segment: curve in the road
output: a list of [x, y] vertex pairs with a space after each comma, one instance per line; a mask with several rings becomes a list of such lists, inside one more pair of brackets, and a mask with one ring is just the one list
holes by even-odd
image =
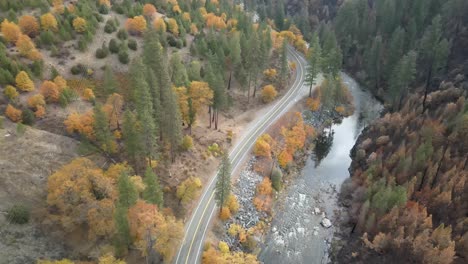
[[[245, 156], [249, 151], [253, 145], [256, 139], [264, 131], [291, 106], [293, 101], [303, 85], [305, 77], [305, 71], [306, 63], [305, 59], [292, 48], [288, 48], [289, 55], [295, 62], [297, 67], [295, 80], [292, 86], [283, 98], [278, 102], [258, 121], [258, 125], [254, 126], [234, 148], [229, 154], [233, 167], [233, 171], [235, 171]], [[214, 196], [215, 177], [213, 177], [202, 196], [186, 228], [184, 238], [175, 260], [177, 264], [182, 263], [186, 264], [193, 263], [198, 263], [202, 246], [204, 241], [205, 235], [216, 208]]]

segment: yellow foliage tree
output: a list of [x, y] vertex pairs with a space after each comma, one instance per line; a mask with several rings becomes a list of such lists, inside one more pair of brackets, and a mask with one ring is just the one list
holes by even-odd
[[293, 158], [290, 152], [286, 149], [283, 149], [278, 156], [278, 162], [282, 168], [285, 168], [292, 162]]
[[41, 94], [37, 94], [28, 98], [27, 102], [29, 107], [33, 109], [37, 109], [38, 106], [42, 106], [44, 107], [46, 103], [43, 95]]
[[177, 186], [177, 189], [176, 194], [179, 199], [181, 203], [185, 204], [196, 199], [199, 195], [202, 188], [202, 183], [200, 179], [196, 177], [189, 177]]
[[70, 114], [64, 122], [66, 129], [68, 133], [72, 133], [76, 132], [82, 135], [83, 135], [89, 139], [94, 139], [94, 129], [93, 127], [94, 123], [94, 119], [92, 111], [89, 111], [83, 114], [79, 114], [75, 112]]
[[8, 117], [11, 121], [16, 122], [21, 122], [22, 120], [22, 111], [16, 108], [9, 104], [8, 104], [5, 110], [5, 116]]
[[275, 79], [274, 78], [277, 76], [277, 72], [276, 69], [272, 69], [274, 68], [270, 69], [266, 69], [263, 73], [270, 81]]
[[225, 203], [225, 206], [229, 208], [230, 212], [234, 214], [237, 213], [237, 212], [239, 208], [239, 204], [237, 198], [234, 194], [230, 194], [228, 198]]
[[306, 104], [312, 112], [313, 111], [317, 111], [319, 109], [320, 105], [320, 98], [316, 97], [317, 98], [308, 98], [306, 102]]
[[58, 24], [56, 19], [54, 15], [50, 13], [46, 13], [40, 17], [41, 25], [42, 29], [44, 30], [48, 30], [57, 31], [58, 28]]
[[169, 18], [167, 21], [168, 26], [168, 30], [173, 34], [177, 36], [178, 36], [179, 32], [179, 28], [177, 22], [174, 18]]
[[2, 23], [0, 24], [1, 28], [1, 33], [2, 31], [3, 36], [7, 42], [12, 43], [16, 43], [16, 42], [21, 34], [21, 32], [20, 27], [13, 22], [8, 21], [8, 19], [4, 19]]
[[276, 98], [277, 94], [277, 92], [274, 86], [272, 85], [266, 85], [262, 90], [261, 97], [262, 95], [262, 100], [264, 103], [268, 103], [272, 101]]
[[214, 28], [218, 30], [225, 29], [227, 26], [224, 19], [221, 17], [217, 16], [213, 13], [207, 13], [209, 14], [205, 15], [206, 26], [209, 28]]
[[112, 7], [111, 6], [110, 0], [99, 0], [99, 4], [102, 5], [104, 5], [108, 7]]
[[166, 24], [163, 18], [160, 17], [160, 18], [155, 19], [153, 23], [153, 27], [158, 31], [162, 32], [166, 32]]
[[138, 35], [142, 34], [146, 29], [147, 25], [146, 20], [143, 16], [134, 16], [136, 17], [127, 19], [126, 23], [126, 27], [129, 32], [129, 33], [133, 34]]
[[16, 42], [16, 45], [20, 54], [21, 55], [31, 60], [40, 60], [42, 57], [41, 53], [37, 50], [34, 44], [31, 40], [28, 35], [21, 34]]
[[126, 262], [115, 258], [112, 254], [109, 253], [105, 255], [100, 257], [98, 263], [99, 264], [126, 264]]
[[254, 146], [254, 153], [256, 156], [260, 156], [269, 158], [271, 157], [272, 145], [274, 144], [274, 140], [272, 139], [270, 135], [265, 133], [260, 136], [257, 140], [255, 145]]
[[124, 100], [123, 98], [120, 94], [114, 93], [108, 97], [105, 104], [103, 106], [103, 111], [107, 114], [108, 122], [109, 120], [109, 125], [112, 130], [119, 128], [119, 120], [122, 120], [123, 116], [123, 110]]
[[20, 28], [23, 33], [31, 37], [32, 37], [36, 36], [39, 32], [39, 24], [36, 18], [30, 15], [24, 15], [19, 18], [19, 22], [18, 23]]
[[40, 92], [48, 102], [58, 102], [60, 95], [60, 94], [59, 90], [57, 86], [54, 82], [47, 80], [43, 82], [40, 88]]
[[54, 222], [58, 223], [65, 231], [69, 232], [75, 230], [75, 228], [85, 226], [88, 228], [88, 238], [92, 240], [100, 238], [109, 238], [115, 231], [113, 222], [114, 204], [117, 197], [117, 192], [115, 186], [111, 180], [105, 176], [103, 171], [94, 164], [91, 160], [84, 158], [77, 158], [70, 163], [62, 167], [48, 178], [47, 190], [48, 188], [47, 203], [48, 207], [54, 209], [49, 211], [49, 218]]
[[32, 91], [35, 89], [34, 84], [25, 71], [20, 71], [17, 75], [15, 79], [16, 85], [17, 88], [21, 91], [27, 92]]
[[74, 264], [76, 263], [68, 259], [63, 259], [61, 260], [39, 260], [38, 259], [37, 264]]
[[88, 101], [94, 101], [95, 97], [93, 90], [90, 88], [85, 88], [83, 92], [83, 98]]
[[146, 17], [152, 17], [157, 11], [156, 7], [153, 5], [148, 3], [143, 6], [143, 15]]
[[60, 92], [62, 92], [68, 85], [67, 86], [67, 81], [62, 77], [59, 75], [60, 76], [56, 76], [53, 81], [54, 81], [55, 85], [56, 84], [59, 91]]
[[230, 251], [229, 247], [227, 243], [223, 241], [221, 241], [218, 243], [218, 247], [221, 252], [222, 253], [226, 254], [230, 252]]
[[179, 5], [177, 4], [173, 6], [172, 11], [177, 14], [180, 14], [181, 13], [181, 9]]
[[197, 33], [199, 32], [197, 27], [196, 24], [192, 23], [190, 26], [190, 33], [193, 35], [199, 34]]
[[184, 21], [191, 22], [191, 18], [190, 13], [186, 12], [185, 11], [182, 15], [182, 18]]
[[85, 19], [81, 17], [77, 17], [75, 18], [74, 18], [72, 23], [74, 28], [76, 32], [81, 33], [85, 32], [87, 27], [87, 23]]
[[61, 14], [63, 14], [64, 10], [64, 7], [63, 0], [53, 0], [52, 3], [54, 13]]
[[164, 262], [170, 263], [178, 247], [179, 243], [183, 237], [184, 228], [182, 222], [175, 219], [175, 217], [171, 214], [166, 213], [164, 214], [159, 211], [157, 205], [147, 203], [141, 200], [138, 200], [135, 205], [130, 208], [128, 212], [129, 223], [130, 229], [130, 233], [134, 240], [134, 244], [144, 255], [148, 255], [147, 249], [152, 245], [147, 243], [151, 241], [156, 241], [153, 248], [160, 253], [164, 258]]
[[15, 100], [19, 95], [19, 94], [15, 87], [10, 85], [8, 85], [5, 87], [4, 94], [9, 100]]

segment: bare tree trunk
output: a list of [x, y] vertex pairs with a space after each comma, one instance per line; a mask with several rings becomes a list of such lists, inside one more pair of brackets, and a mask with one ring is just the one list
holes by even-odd
[[232, 73], [232, 69], [230, 72], [228, 84], [227, 90], [230, 90], [231, 88]]
[[431, 188], [434, 188], [435, 185], [437, 180], [438, 176], [442, 163], [444, 160], [446, 152], [448, 149], [448, 145], [446, 145], [448, 144], [444, 145], [444, 150], [442, 154], [442, 156], [439, 162], [438, 161], [438, 166], [436, 172], [436, 173], [433, 180], [432, 181]]
[[312, 97], [312, 91], [313, 85], [313, 81], [312, 81], [309, 88], [309, 97]]
[[432, 76], [432, 65], [429, 65], [430, 69], [429, 67], [428, 75], [426, 80], [424, 96], [423, 103], [423, 113], [425, 112], [426, 108], [426, 103], [429, 87]]
[[209, 106], [209, 112], [208, 110], [209, 116], [209, 128], [213, 127], [212, 126], [211, 117], [212, 108], [213, 107]]

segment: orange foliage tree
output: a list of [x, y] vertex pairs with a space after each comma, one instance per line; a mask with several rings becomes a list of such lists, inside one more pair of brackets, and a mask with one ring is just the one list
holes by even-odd
[[8, 21], [8, 19], [4, 19], [2, 23], [0, 24], [1, 28], [1, 31], [6, 41], [12, 43], [16, 43], [16, 42], [21, 34], [21, 32], [20, 27], [13, 22]]
[[86, 227], [88, 231], [88, 235], [89, 239], [94, 240], [98, 238], [109, 238], [115, 231], [113, 220], [114, 204], [117, 197], [117, 193], [114, 182], [109, 178], [105, 176], [104, 172], [88, 159], [84, 158], [77, 158], [70, 163], [62, 167], [48, 178], [48, 187], [47, 203], [49, 210], [49, 217], [54, 223], [58, 223], [65, 231], [70, 232], [79, 227]]
[[142, 16], [134, 16], [136, 17], [127, 19], [126, 23], [126, 27], [130, 34], [139, 35], [143, 33], [146, 29], [147, 28], [147, 24], [145, 18]]
[[221, 17], [217, 16], [213, 13], [209, 13], [204, 16], [206, 21], [206, 26], [209, 28], [213, 28], [219, 30], [225, 29], [227, 26], [224, 19]]
[[8, 104], [5, 110], [5, 116], [7, 116], [11, 121], [16, 122], [21, 122], [22, 120], [22, 111], [16, 108], [9, 104]]
[[272, 189], [271, 180], [266, 177], [257, 185], [256, 196], [253, 201], [253, 203], [257, 209], [257, 210], [262, 211], [270, 211], [272, 203], [272, 198], [271, 196], [273, 188]]
[[87, 23], [85, 19], [81, 17], [77, 17], [73, 19], [72, 23], [74, 28], [76, 32], [81, 33], [85, 32], [87, 27]]
[[24, 91], [26, 92], [33, 91], [35, 87], [34, 88], [34, 84], [25, 71], [20, 71], [15, 78], [16, 86], [20, 91]]
[[19, 18], [19, 22], [18, 23], [20, 28], [22, 32], [30, 37], [35, 37], [39, 32], [39, 24], [36, 18], [30, 15], [24, 15]]
[[36, 107], [36, 111], [34, 113], [37, 118], [43, 118], [45, 116], [46, 112], [45, 108], [44, 106], [40, 106], [40, 105]]
[[177, 4], [173, 6], [172, 11], [177, 14], [180, 14], [182, 12], [180, 6]]
[[60, 92], [62, 92], [68, 85], [67, 86], [67, 81], [62, 77], [59, 75], [55, 77], [54, 80], [53, 80]]
[[272, 101], [276, 98], [277, 94], [277, 92], [274, 86], [272, 85], [266, 85], [262, 90], [261, 97], [262, 95], [262, 100], [264, 103], [268, 103]]
[[82, 135], [83, 135], [89, 139], [94, 139], [94, 127], [93, 129], [94, 122], [93, 111], [89, 111], [83, 114], [79, 114], [75, 112], [70, 114], [64, 122], [66, 129], [68, 133], [72, 133], [76, 132]]
[[291, 153], [286, 149], [283, 149], [278, 156], [278, 162], [282, 168], [285, 168], [292, 162], [293, 158]]
[[47, 80], [43, 82], [40, 88], [40, 92], [48, 102], [58, 102], [60, 94], [59, 90], [57, 86], [54, 82]]
[[54, 13], [61, 14], [63, 14], [64, 10], [64, 7], [63, 0], [53, 0], [52, 3]]
[[93, 101], [95, 100], [95, 96], [93, 90], [90, 88], [85, 88], [83, 92], [83, 98], [88, 101]]
[[108, 7], [111, 7], [111, 3], [110, 2], [112, 1], [108, 0], [99, 0], [99, 4], [102, 5], [104, 5]]
[[123, 98], [120, 94], [114, 93], [108, 97], [105, 104], [103, 106], [103, 111], [106, 113], [110, 128], [113, 130], [117, 129], [119, 126], [119, 120], [123, 120], [123, 110], [124, 100]]
[[54, 15], [50, 13], [46, 13], [40, 17], [41, 25], [42, 29], [44, 30], [48, 30], [57, 31], [58, 28], [58, 24], [56, 19]]
[[128, 213], [130, 232], [136, 246], [144, 255], [148, 255], [147, 249], [154, 249], [160, 253], [164, 258], [165, 262], [169, 263], [173, 257], [183, 236], [184, 228], [182, 222], [175, 219], [173, 215], [169, 213], [161, 213], [156, 205], [148, 203], [142, 200], [138, 200], [135, 205], [129, 209]]
[[148, 3], [143, 6], [143, 15], [146, 17], [152, 17], [157, 11], [157, 10], [154, 5]]
[[220, 211], [219, 216], [221, 220], [225, 221], [231, 218], [231, 212], [229, 208], [225, 206], [223, 206]]

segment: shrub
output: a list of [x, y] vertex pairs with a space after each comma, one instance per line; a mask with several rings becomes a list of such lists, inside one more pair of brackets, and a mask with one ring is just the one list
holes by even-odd
[[22, 111], [16, 108], [9, 104], [7, 105], [5, 112], [5, 116], [9, 118], [11, 121], [16, 122], [20, 122], [22, 117]]
[[78, 50], [82, 52], [85, 52], [87, 49], [87, 43], [85, 39], [84, 38], [80, 38], [78, 41]]
[[282, 172], [278, 168], [274, 168], [272, 174], [271, 178], [272, 180], [272, 185], [273, 187], [276, 191], [280, 191], [282, 187]]
[[77, 98], [77, 93], [69, 88], [65, 88], [60, 95], [59, 100], [60, 105], [63, 107], [67, 106], [68, 104]]
[[223, 206], [219, 214], [220, 219], [223, 221], [225, 221], [231, 218], [231, 213], [229, 208], [224, 206]]
[[193, 148], [193, 140], [191, 136], [187, 135], [185, 136], [184, 136], [182, 140], [181, 147], [183, 151], [187, 151]]
[[71, 69], [71, 73], [74, 75], [82, 74], [86, 72], [86, 67], [82, 64], [78, 64], [74, 66]]
[[114, 32], [115, 31], [115, 27], [114, 26], [110, 24], [106, 24], [104, 28], [104, 31], [109, 34]]
[[109, 7], [105, 5], [100, 5], [98, 9], [99, 13], [102, 14], [108, 14], [109, 12]]
[[102, 47], [97, 49], [95, 54], [96, 58], [101, 59], [107, 57], [107, 56], [109, 53], [109, 49], [107, 47], [105, 41], [102, 45]]
[[47, 46], [55, 43], [55, 39], [54, 34], [50, 31], [42, 31], [39, 37], [39, 41], [41, 45], [45, 45]]
[[120, 29], [117, 34], [117, 38], [121, 40], [126, 40], [128, 38], [128, 34], [126, 30], [122, 29]]
[[131, 38], [128, 42], [128, 48], [130, 48], [132, 50], [136, 51], [137, 49], [137, 44], [136, 40], [132, 39]]
[[30, 217], [30, 213], [29, 209], [22, 205], [13, 205], [7, 212], [7, 218], [10, 223], [20, 224], [24, 224], [28, 222]]
[[111, 39], [111, 41], [109, 43], [109, 51], [114, 54], [119, 53], [119, 46], [116, 39]]
[[32, 125], [34, 123], [35, 117], [33, 112], [29, 109], [25, 109], [22, 113], [22, 123], [28, 125]]
[[126, 50], [123, 50], [119, 51], [118, 57], [119, 61], [123, 64], [128, 64], [129, 62], [129, 56], [127, 51]]
[[7, 85], [4, 91], [4, 95], [10, 100], [15, 100], [19, 95], [19, 94], [15, 87], [10, 85]]

